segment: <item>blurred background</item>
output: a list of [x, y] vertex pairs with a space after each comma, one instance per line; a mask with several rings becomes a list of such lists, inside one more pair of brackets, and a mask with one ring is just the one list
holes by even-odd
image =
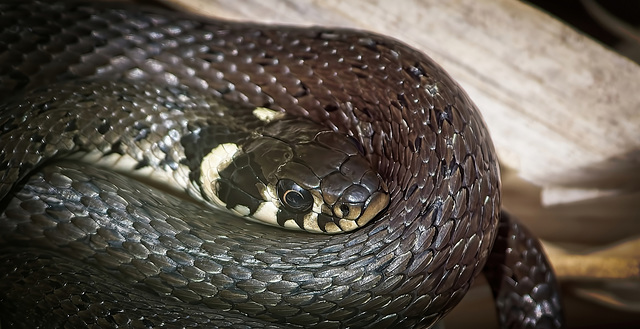
[[537, 0], [522, 1], [554, 16], [567, 24], [572, 26], [619, 53], [640, 64], [640, 1], [616, 0], [597, 1], [593, 0], [571, 1]]
[[[640, 65], [640, 1], [608, 0], [557, 1], [553, 0], [522, 0], [521, 2], [532, 6], [554, 17], [601, 44]], [[594, 329], [621, 328], [640, 328], [640, 306], [637, 302], [637, 282], [635, 278], [629, 281], [623, 279], [598, 282], [576, 282], [570, 278], [561, 281], [568, 328]], [[464, 302], [469, 304], [456, 310], [445, 320], [446, 328], [484, 327], [488, 325], [497, 328], [497, 322], [477, 322], [473, 319], [487, 319], [486, 314], [493, 312], [492, 305], [487, 305], [481, 288], [476, 288]], [[510, 196], [520, 191], [505, 192], [505, 202], [509, 203]], [[514, 179], [507, 171], [506, 180]], [[640, 222], [640, 214], [635, 214], [635, 218]], [[637, 248], [638, 244], [632, 244], [625, 247], [633, 247]], [[632, 270], [637, 273], [640, 269], [636, 268]], [[634, 97], [640, 97], [640, 91]], [[507, 189], [511, 185], [504, 183]], [[616, 291], [610, 295], [606, 292]], [[640, 107], [636, 110], [640, 114]], [[582, 291], [581, 295], [575, 292]], [[629, 299], [624, 299], [625, 294]], [[626, 253], [637, 254], [637, 252]]]

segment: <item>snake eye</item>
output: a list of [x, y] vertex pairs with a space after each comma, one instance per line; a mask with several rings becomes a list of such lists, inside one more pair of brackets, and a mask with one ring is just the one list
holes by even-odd
[[313, 206], [313, 197], [309, 191], [303, 188], [291, 180], [283, 179], [278, 182], [277, 187], [278, 196], [285, 207], [289, 210], [296, 213], [302, 213], [307, 211]]

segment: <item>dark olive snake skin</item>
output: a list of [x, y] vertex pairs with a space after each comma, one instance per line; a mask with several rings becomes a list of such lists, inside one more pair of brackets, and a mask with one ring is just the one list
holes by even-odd
[[[437, 322], [461, 300], [477, 275], [484, 271], [495, 295], [499, 319], [503, 328], [560, 328], [563, 322], [557, 283], [538, 241], [523, 227], [501, 210], [499, 170], [493, 146], [478, 111], [466, 94], [434, 61], [400, 42], [371, 33], [334, 29], [277, 27], [210, 20], [156, 10], [93, 4], [83, 5], [20, 1], [0, 3], [0, 138], [17, 130], [34, 132], [23, 139], [4, 139], [0, 155], [1, 185], [10, 191], [0, 202], [0, 315], [2, 327], [79, 327], [380, 328], [426, 328]], [[146, 122], [141, 139], [159, 136], [140, 167], [153, 167], [155, 159], [169, 159], [180, 139], [165, 138], [173, 121], [163, 121], [165, 111], [179, 104], [196, 107], [211, 99], [244, 106], [260, 106], [307, 118], [358, 139], [369, 160], [386, 181], [392, 199], [383, 216], [348, 234], [327, 235], [290, 231], [249, 222], [201, 206], [123, 175], [84, 163], [65, 161], [34, 165], [59, 149], [86, 142], [85, 138], [104, 153], [117, 153], [124, 125]], [[51, 105], [79, 95], [93, 100], [87, 111], [95, 111], [96, 119], [68, 124]], [[42, 121], [31, 123], [18, 111], [37, 103]], [[139, 101], [136, 91], [145, 99], [157, 99], [159, 106]], [[77, 136], [71, 140], [60, 138], [71, 131]], [[25, 152], [34, 143], [38, 146], [36, 152]], [[18, 185], [10, 179], [25, 176]], [[160, 114], [140, 115], [152, 110]]]

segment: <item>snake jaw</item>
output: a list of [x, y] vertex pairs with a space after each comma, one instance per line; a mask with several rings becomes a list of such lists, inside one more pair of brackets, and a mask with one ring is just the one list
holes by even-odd
[[383, 211], [388, 205], [390, 201], [390, 197], [388, 193], [383, 191], [379, 191], [374, 193], [369, 199], [365, 208], [365, 210], [362, 214], [356, 221], [357, 225], [361, 227], [365, 225]]

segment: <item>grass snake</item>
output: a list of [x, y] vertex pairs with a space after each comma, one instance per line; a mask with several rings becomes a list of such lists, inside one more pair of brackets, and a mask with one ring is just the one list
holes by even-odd
[[0, 5], [0, 307], [2, 327], [181, 327], [204, 326], [238, 328], [419, 328], [434, 325], [462, 299], [475, 278], [484, 271], [494, 293], [500, 322], [504, 328], [558, 328], [563, 323], [556, 279], [537, 239], [501, 209], [499, 168], [491, 140], [477, 108], [454, 80], [430, 58], [398, 41], [372, 33], [342, 29], [285, 27], [220, 21], [154, 9], [118, 5], [4, 0]]

